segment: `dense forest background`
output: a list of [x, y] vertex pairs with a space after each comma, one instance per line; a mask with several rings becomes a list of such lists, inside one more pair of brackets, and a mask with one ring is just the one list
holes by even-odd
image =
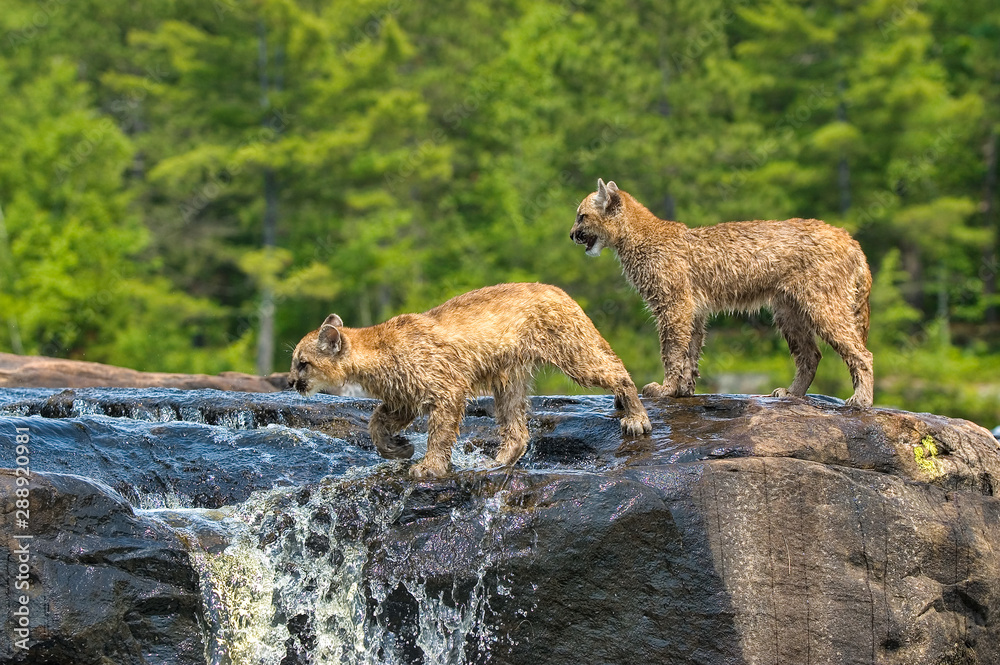
[[[526, 280], [558, 284], [579, 300], [640, 383], [662, 379], [654, 324], [610, 253], [591, 260], [567, 238], [577, 205], [601, 177], [614, 180], [659, 215], [694, 225], [753, 218], [817, 217], [850, 230], [861, 241], [875, 273], [871, 346], [876, 358], [876, 403], [968, 417], [990, 426], [1000, 423], [997, 156], [1000, 121], [1000, 6], [993, 0], [762, 0], [561, 0], [322, 1], [294, 0], [0, 0], [0, 350], [101, 361], [147, 370], [193, 372], [285, 370], [291, 345], [334, 310], [355, 327], [429, 307], [460, 292], [503, 281]], [[751, 317], [719, 317], [711, 324], [700, 391], [768, 391], [791, 380], [794, 365], [763, 311]], [[851, 387], [844, 363], [828, 347], [812, 390], [847, 397]], [[538, 391], [571, 391], [573, 384], [552, 371], [539, 377]]]

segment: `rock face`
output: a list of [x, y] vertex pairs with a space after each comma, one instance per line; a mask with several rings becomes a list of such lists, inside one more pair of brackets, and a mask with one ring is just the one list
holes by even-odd
[[22, 356], [0, 352], [0, 388], [68, 388], [101, 387], [143, 388], [158, 387], [185, 389], [210, 389], [252, 392], [273, 392], [283, 390], [287, 384], [287, 374], [274, 374], [268, 377], [261, 377], [235, 372], [225, 372], [216, 376], [200, 374], [179, 374], [144, 372], [92, 362], [77, 361], [37, 356]]
[[[0, 661], [7, 663], [49, 663], [89, 665], [140, 663], [152, 665], [191, 665], [204, 663], [203, 611], [198, 576], [192, 567], [187, 549], [175, 533], [164, 525], [137, 516], [130, 506], [97, 484], [72, 476], [35, 474], [31, 482], [29, 530], [16, 530], [15, 476], [10, 470], [0, 470], [0, 518], [3, 522], [4, 546], [8, 551], [9, 597], [28, 594], [27, 614], [30, 618], [30, 650], [14, 649], [14, 612], [21, 605], [11, 601], [0, 637]], [[22, 547], [27, 550], [30, 589], [23, 591], [14, 588], [20, 555], [13, 556]], [[14, 541], [15, 533], [32, 535], [31, 540]]]
[[[307, 450], [294, 459], [297, 476], [274, 479], [274, 490], [251, 493], [236, 488], [192, 494], [194, 507], [238, 499], [241, 531], [202, 533], [197, 547], [166, 527], [181, 524], [137, 513], [92, 482], [52, 475], [37, 490], [51, 534], [36, 542], [43, 563], [38, 572], [53, 609], [45, 644], [72, 643], [76, 659], [44, 662], [101, 662], [98, 638], [156, 653], [196, 651], [194, 590], [198, 576], [178, 542], [205, 559], [201, 595], [215, 599], [204, 613], [208, 651], [231, 660], [286, 665], [313, 663], [653, 663], [718, 665], [815, 663], [937, 665], [1000, 663], [1000, 449], [987, 430], [965, 421], [883, 409], [850, 409], [828, 400], [707, 395], [684, 399], [644, 400], [655, 428], [651, 439], [621, 440], [610, 397], [534, 398], [529, 453], [513, 470], [490, 469], [486, 456], [497, 448], [489, 398], [470, 403], [455, 458], [460, 470], [444, 480], [411, 482], [404, 462], [380, 463], [371, 453], [363, 422], [372, 402], [330, 397], [302, 398], [247, 395], [239, 401], [254, 417], [224, 421], [242, 423], [238, 447], [231, 437], [202, 437], [198, 455], [176, 442], [179, 430], [149, 428], [132, 461], [137, 479], [155, 465], [202, 477], [208, 470], [225, 471], [227, 451], [253, 445], [261, 457], [279, 457], [302, 443], [277, 443], [270, 417], [300, 437], [321, 426], [335, 437], [354, 469], [309, 464]], [[14, 425], [34, 428], [36, 446], [60, 438], [59, 448], [36, 452], [37, 464], [75, 448], [125, 467], [131, 457], [94, 433], [94, 425], [47, 395], [0, 399], [0, 464], [9, 466], [4, 438]], [[110, 413], [129, 413], [127, 400], [162, 419], [201, 418], [200, 428], [227, 406], [218, 402], [194, 414], [177, 396], [123, 393], [72, 398]], [[121, 483], [127, 472], [93, 464], [80, 471], [110, 484]], [[74, 427], [43, 429], [44, 417], [68, 418]], [[110, 657], [116, 663], [179, 662], [132, 656]], [[0, 635], [0, 662], [17, 662]], [[333, 454], [326, 443], [310, 449], [322, 460]], [[71, 574], [85, 564], [101, 572], [91, 577]], [[423, 422], [408, 432], [420, 448]], [[247, 487], [262, 490], [267, 478], [254, 476]]]
[[[614, 435], [596, 433], [615, 424], [585, 413], [548, 413], [538, 418], [527, 467], [504, 473], [461, 474], [447, 481], [412, 485], [395, 474], [370, 477], [361, 485], [321, 485], [308, 497], [287, 498], [313, 514], [281, 531], [280, 522], [262, 522], [262, 532], [279, 536], [284, 553], [300, 547], [302, 558], [311, 556], [302, 530], [337, 545], [359, 541], [370, 554], [366, 573], [371, 621], [402, 654], [421, 654], [414, 640], [428, 597], [481, 612], [480, 622], [460, 646], [468, 663], [895, 663], [1000, 663], [1000, 501], [993, 497], [1000, 481], [1000, 454], [990, 433], [971, 423], [903, 412], [838, 408], [813, 401], [698, 397], [646, 403], [655, 424], [653, 441], [620, 443]], [[376, 528], [370, 516], [374, 497], [393, 518]], [[567, 463], [572, 451], [584, 452], [585, 465]], [[304, 619], [302, 645], [313, 638]]]

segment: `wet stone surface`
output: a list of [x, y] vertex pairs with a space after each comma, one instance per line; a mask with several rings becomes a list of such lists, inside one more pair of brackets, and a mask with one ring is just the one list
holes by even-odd
[[[195, 390], [0, 392], [0, 467], [14, 467], [13, 428], [28, 427], [32, 437], [32, 527], [37, 535], [32, 584], [39, 620], [31, 658], [18, 657], [9, 640], [10, 624], [0, 636], [0, 662], [100, 662], [110, 643], [115, 663], [229, 662], [274, 663], [710, 663], [1000, 663], [1000, 449], [988, 431], [965, 421], [890, 410], [846, 408], [834, 400], [707, 395], [684, 399], [644, 400], [655, 428], [650, 438], [622, 439], [610, 396], [533, 398], [529, 452], [513, 470], [494, 469], [487, 459], [497, 448], [489, 398], [470, 403], [455, 457], [457, 472], [442, 480], [414, 482], [405, 474], [409, 462], [384, 462], [374, 454], [364, 426], [375, 402], [332, 397], [302, 398], [290, 393], [254, 395]], [[4, 533], [13, 533], [12, 474], [1, 474]], [[425, 421], [406, 431], [420, 452]]]

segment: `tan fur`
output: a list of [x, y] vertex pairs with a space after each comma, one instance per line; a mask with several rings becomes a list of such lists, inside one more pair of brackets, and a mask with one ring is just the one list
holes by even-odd
[[374, 411], [368, 428], [377, 449], [384, 458], [410, 458], [414, 449], [399, 433], [421, 412], [428, 412], [428, 449], [425, 458], [410, 470], [414, 477], [438, 476], [446, 474], [465, 408], [465, 400], [479, 392], [492, 392], [495, 398], [495, 415], [502, 443], [496, 461], [512, 466], [524, 453], [529, 437], [527, 426], [528, 395], [532, 373], [542, 362], [554, 365], [579, 384], [611, 390], [625, 413], [620, 424], [625, 435], [637, 436], [651, 431], [650, 421], [624, 366], [577, 303], [557, 287], [541, 284], [502, 284], [462, 294], [425, 313], [401, 315], [369, 328], [347, 329], [335, 314], [330, 315], [321, 328], [306, 335], [294, 350], [289, 381], [304, 396], [352, 380], [383, 402]]
[[692, 229], [677, 222], [661, 220], [613, 182], [598, 181], [598, 191], [587, 196], [580, 205], [569, 237], [586, 246], [588, 255], [597, 256], [605, 246], [615, 250], [625, 275], [656, 314], [665, 376], [663, 384], [651, 383], [642, 389], [645, 396], [684, 396], [693, 394], [708, 315], [722, 311], [752, 311], [768, 305], [796, 363], [796, 374], [789, 389], [777, 388], [772, 395], [804, 395], [814, 377], [821, 355], [814, 336], [818, 335], [839, 353], [850, 370], [855, 393], [846, 402], [854, 406], [871, 406], [873, 398], [873, 359], [866, 347], [869, 325], [870, 270], [860, 246], [847, 232], [814, 219], [733, 222]]

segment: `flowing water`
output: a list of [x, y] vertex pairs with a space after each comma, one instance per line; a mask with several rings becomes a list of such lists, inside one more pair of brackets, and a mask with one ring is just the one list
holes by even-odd
[[[128, 500], [138, 518], [167, 526], [181, 536], [200, 581], [203, 600], [205, 661], [213, 665], [243, 664], [290, 665], [294, 663], [458, 663], [487, 661], [492, 647], [509, 637], [496, 634], [485, 619], [492, 603], [509, 596], [509, 586], [492, 571], [503, 549], [498, 520], [505, 496], [502, 486], [482, 501], [438, 508], [436, 498], [413, 497], [420, 484], [406, 482], [402, 462], [385, 462], [372, 451], [363, 426], [375, 402], [320, 396], [306, 400], [293, 394], [251, 395], [203, 391], [87, 389], [71, 391], [39, 390], [0, 391], [0, 437], [24, 427], [31, 431], [33, 472], [72, 474], [103, 484], [109, 493]], [[447, 528], [475, 534], [476, 546], [464, 554], [472, 574], [446, 584], [407, 567], [408, 546], [385, 536], [388, 528], [411, 520], [418, 511], [446, 511]], [[490, 444], [489, 433], [474, 433], [456, 449], [454, 464], [461, 469], [488, 469], [493, 461], [479, 449]], [[427, 445], [419, 425], [408, 433], [421, 457]], [[0, 449], [0, 467], [14, 468], [14, 445]], [[530, 607], [516, 610], [526, 617]]]

